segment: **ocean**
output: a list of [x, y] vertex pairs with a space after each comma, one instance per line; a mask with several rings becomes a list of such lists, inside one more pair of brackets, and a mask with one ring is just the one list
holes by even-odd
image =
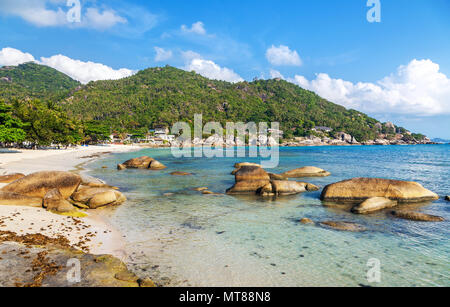
[[[192, 188], [207, 186], [211, 192], [223, 193], [234, 184], [233, 165], [238, 162], [261, 162], [259, 158], [174, 158], [169, 149], [145, 149], [139, 152], [115, 154], [88, 164], [88, 174], [100, 178], [117, 187], [126, 194], [128, 201], [122, 206], [102, 211], [117, 229], [122, 232], [127, 243], [128, 256], [125, 260], [131, 269], [141, 276], [150, 276], [160, 285], [171, 286], [416, 286], [450, 286], [450, 227], [450, 203], [442, 198], [450, 193], [450, 145], [417, 145], [413, 146], [388, 146], [302, 147], [280, 148], [280, 165], [270, 172], [278, 173], [304, 166], [317, 166], [332, 173], [330, 177], [298, 179], [323, 187], [328, 184], [356, 177], [372, 177], [416, 181], [439, 195], [441, 200], [424, 204], [402, 205], [417, 211], [444, 217], [447, 221], [440, 223], [426, 223], [395, 219], [385, 211], [363, 216], [352, 214], [347, 207], [325, 207], [319, 199], [321, 191], [268, 199], [256, 196], [203, 195]], [[164, 171], [135, 170], [116, 171], [116, 165], [129, 159], [144, 155], [151, 156], [168, 166]], [[314, 225], [302, 225], [299, 220], [306, 217], [316, 222], [327, 221], [342, 221], [358, 223], [366, 227], [367, 231], [358, 233], [337, 231]], [[174, 171], [191, 172], [193, 176], [180, 177], [169, 175]], [[375, 270], [379, 279], [372, 279]]]

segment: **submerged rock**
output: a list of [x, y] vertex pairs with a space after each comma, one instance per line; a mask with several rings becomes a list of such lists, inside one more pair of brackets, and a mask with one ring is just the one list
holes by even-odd
[[343, 231], [359, 232], [366, 231], [366, 228], [358, 224], [353, 223], [349, 222], [343, 222], [327, 221], [325, 222], [321, 222], [320, 224], [325, 226], [336, 230]]
[[304, 225], [313, 224], [315, 223], [310, 219], [308, 218], [302, 218], [300, 221], [301, 224], [306, 224]]
[[293, 170], [280, 174], [286, 178], [292, 178], [311, 177], [324, 177], [329, 176], [332, 174], [320, 168], [309, 166], [305, 167], [304, 167]]
[[170, 175], [175, 176], [189, 176], [193, 175], [193, 174], [186, 172], [174, 172], [170, 173]]
[[124, 170], [128, 168], [123, 164], [118, 164], [117, 167], [118, 170], [121, 171], [119, 170]]
[[402, 203], [431, 201], [439, 199], [438, 195], [426, 189], [416, 182], [412, 182], [393, 180], [374, 178], [354, 178], [329, 185], [325, 187], [320, 198], [324, 201], [339, 202], [350, 202], [352, 203], [364, 201], [373, 197], [382, 197]]
[[391, 208], [397, 206], [397, 202], [383, 197], [374, 197], [368, 199], [362, 203], [354, 207], [353, 207], [351, 211], [356, 214], [367, 214], [382, 210], [387, 208]]
[[10, 183], [22, 178], [26, 176], [25, 175], [20, 173], [14, 173], [16, 174], [12, 174], [4, 175], [0, 176], [0, 183]]
[[2, 191], [0, 189], [0, 205], [19, 206], [25, 206], [41, 208], [43, 200], [41, 198], [37, 197], [32, 197], [15, 193]]
[[75, 174], [69, 172], [49, 171], [44, 171], [31, 174], [15, 181], [2, 188], [1, 191], [10, 192], [43, 199], [48, 191], [57, 188], [65, 199], [69, 198], [77, 189], [81, 182], [81, 177]]
[[410, 211], [406, 211], [400, 210], [402, 211], [392, 211], [391, 213], [394, 217], [404, 219], [415, 221], [430, 222], [442, 222], [446, 220], [442, 217], [415, 212]]
[[51, 189], [45, 196], [43, 202], [43, 207], [50, 211], [57, 211], [55, 212], [65, 213], [75, 211], [75, 207], [65, 199], [63, 197], [59, 191], [58, 189]]

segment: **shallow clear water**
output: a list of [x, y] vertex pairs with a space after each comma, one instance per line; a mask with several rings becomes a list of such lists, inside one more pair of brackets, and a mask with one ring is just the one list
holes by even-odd
[[[147, 275], [164, 285], [222, 286], [450, 286], [449, 236], [450, 204], [442, 199], [432, 203], [408, 206], [421, 212], [442, 216], [447, 220], [442, 223], [424, 223], [395, 219], [383, 212], [365, 216], [352, 215], [348, 209], [324, 207], [319, 199], [320, 191], [295, 196], [266, 199], [250, 196], [246, 197], [203, 195], [190, 189], [204, 186], [215, 192], [223, 193], [234, 184], [234, 176], [230, 175], [235, 162], [260, 162], [260, 159], [240, 158], [174, 158], [168, 149], [147, 149], [137, 153], [116, 154], [90, 164], [91, 174], [121, 188], [126, 194], [129, 200], [125, 205], [104, 211], [116, 227], [125, 235], [128, 242], [129, 266], [141, 275]], [[279, 167], [271, 171], [279, 173], [302, 166], [316, 166], [331, 172], [332, 177], [303, 179], [320, 186], [355, 177], [375, 177], [416, 181], [442, 196], [450, 194], [450, 145], [421, 146], [315, 147], [281, 148]], [[152, 156], [169, 167], [165, 171], [129, 170], [118, 172], [115, 168], [117, 163], [142, 155]], [[369, 230], [361, 233], [342, 232], [297, 223], [303, 216], [318, 221], [332, 220], [354, 222], [365, 226]], [[375, 257], [381, 261], [381, 283], [369, 283], [366, 276], [368, 270], [367, 261]], [[169, 176], [172, 171], [192, 172], [195, 176], [183, 177]], [[175, 193], [165, 197], [165, 193]]]

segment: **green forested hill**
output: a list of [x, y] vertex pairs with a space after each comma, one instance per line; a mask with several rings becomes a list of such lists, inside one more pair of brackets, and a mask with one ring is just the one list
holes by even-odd
[[157, 124], [165, 124], [170, 125], [178, 121], [192, 122], [195, 113], [202, 113], [204, 121], [217, 121], [224, 124], [228, 121], [280, 122], [282, 129], [289, 134], [302, 135], [315, 126], [327, 126], [339, 131], [344, 131], [354, 136], [359, 141], [373, 139], [376, 135], [374, 126], [378, 121], [360, 112], [349, 110], [328, 101], [309, 91], [282, 80], [260, 80], [252, 82], [231, 83], [210, 80], [192, 72], [188, 72], [171, 67], [153, 68], [141, 71], [135, 75], [121, 80], [92, 82], [87, 85], [62, 102], [62, 107], [72, 116], [84, 121], [96, 121], [104, 123], [119, 131], [132, 131], [149, 128]]
[[60, 99], [68, 95], [72, 90], [81, 85], [79, 82], [74, 80], [68, 76], [52, 68], [30, 62], [16, 66], [10, 66], [0, 67], [0, 98], [8, 99], [15, 98], [19, 98], [19, 99], [28, 97], [32, 98], [53, 99]]

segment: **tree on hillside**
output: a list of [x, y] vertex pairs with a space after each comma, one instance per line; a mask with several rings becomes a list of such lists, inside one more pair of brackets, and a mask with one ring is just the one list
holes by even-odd
[[0, 143], [17, 143], [21, 142], [25, 140], [26, 134], [23, 129], [24, 125], [21, 120], [15, 118], [12, 114], [12, 107], [1, 101], [0, 102]]

